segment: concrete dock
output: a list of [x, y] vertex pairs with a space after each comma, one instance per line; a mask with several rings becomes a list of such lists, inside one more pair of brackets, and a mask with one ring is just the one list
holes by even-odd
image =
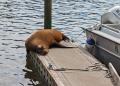
[[42, 77], [47, 84], [47, 86], [113, 86], [111, 79], [106, 77], [108, 71], [109, 70], [105, 67], [97, 60], [87, 52], [84, 48], [80, 47], [75, 47], [77, 48], [51, 48], [49, 51], [48, 55], [44, 56], [37, 55], [36, 53], [31, 52], [30, 56], [29, 54], [29, 60], [31, 56], [31, 59], [32, 63], [37, 71], [39, 76]]

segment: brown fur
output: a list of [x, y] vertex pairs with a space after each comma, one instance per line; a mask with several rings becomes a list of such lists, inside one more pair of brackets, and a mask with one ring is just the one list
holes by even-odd
[[32, 34], [25, 42], [26, 50], [28, 54], [30, 50], [31, 51], [41, 54], [39, 55], [46, 55], [48, 53], [49, 49], [52, 45], [56, 45], [60, 47], [66, 47], [64, 46], [59, 44], [60, 41], [65, 40], [65, 41], [68, 40], [69, 42], [69, 38], [67, 37], [62, 33], [54, 29], [46, 29], [42, 30], [39, 30]]

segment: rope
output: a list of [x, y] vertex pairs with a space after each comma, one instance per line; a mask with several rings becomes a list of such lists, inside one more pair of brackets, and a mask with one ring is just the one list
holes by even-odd
[[75, 68], [77, 69], [73, 68], [75, 69], [69, 68], [63, 68], [65, 67], [59, 68], [52, 68], [49, 70], [60, 71], [104, 71], [108, 72], [108, 69], [107, 68], [103, 68], [101, 64], [96, 63], [93, 65], [89, 66], [85, 68]]

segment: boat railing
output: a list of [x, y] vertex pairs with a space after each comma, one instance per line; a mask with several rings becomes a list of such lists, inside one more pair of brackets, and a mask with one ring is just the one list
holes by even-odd
[[[118, 25], [115, 24], [115, 25], [114, 24], [110, 24], [110, 25], [109, 24], [102, 24], [102, 26], [118, 33], [120, 33], [120, 27], [119, 28], [115, 28], [116, 25], [118, 27]], [[119, 25], [120, 26], [120, 25]]]

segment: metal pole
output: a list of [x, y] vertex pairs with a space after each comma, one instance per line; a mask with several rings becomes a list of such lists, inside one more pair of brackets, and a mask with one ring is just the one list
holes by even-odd
[[51, 29], [52, 23], [52, 15], [51, 17], [52, 11], [52, 0], [45, 0], [44, 3], [44, 29]]

